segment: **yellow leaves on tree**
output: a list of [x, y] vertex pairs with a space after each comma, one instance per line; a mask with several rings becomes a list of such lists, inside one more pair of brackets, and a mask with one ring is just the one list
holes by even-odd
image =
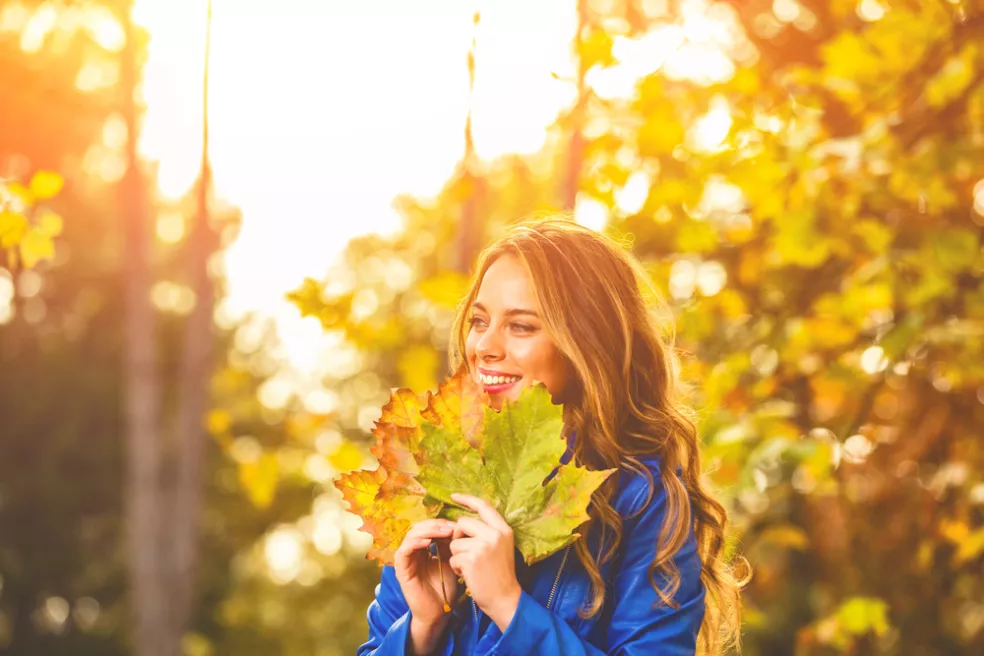
[[6, 250], [8, 264], [13, 267], [34, 268], [40, 261], [53, 259], [55, 252], [53, 239], [62, 233], [63, 225], [62, 218], [38, 203], [52, 198], [59, 193], [63, 185], [63, 180], [56, 172], [39, 171], [32, 178], [27, 187], [17, 182], [7, 182], [0, 180], [0, 247]]
[[275, 453], [265, 452], [256, 461], [240, 463], [238, 472], [240, 484], [245, 490], [249, 499], [255, 507], [262, 509], [268, 508], [274, 499], [279, 472], [279, 462]]

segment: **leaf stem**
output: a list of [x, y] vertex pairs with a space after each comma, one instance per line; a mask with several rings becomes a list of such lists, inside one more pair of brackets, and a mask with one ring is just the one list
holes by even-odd
[[439, 567], [439, 574], [441, 582], [441, 585], [444, 602], [443, 609], [445, 613], [451, 612], [451, 607], [448, 598], [445, 585], [445, 581], [443, 573], [443, 561], [440, 548], [438, 546], [437, 555]]

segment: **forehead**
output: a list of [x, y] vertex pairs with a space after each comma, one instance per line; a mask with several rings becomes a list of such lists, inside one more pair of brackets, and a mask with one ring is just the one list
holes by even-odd
[[493, 262], [485, 272], [477, 295], [476, 300], [490, 310], [496, 308], [509, 309], [516, 308], [538, 310], [532, 278], [524, 263], [516, 255], [503, 255]]

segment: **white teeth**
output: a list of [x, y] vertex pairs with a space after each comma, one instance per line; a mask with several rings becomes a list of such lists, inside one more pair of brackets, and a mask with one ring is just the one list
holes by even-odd
[[484, 374], [480, 376], [483, 383], [490, 385], [509, 383], [518, 381], [521, 377], [517, 376], [489, 376]]

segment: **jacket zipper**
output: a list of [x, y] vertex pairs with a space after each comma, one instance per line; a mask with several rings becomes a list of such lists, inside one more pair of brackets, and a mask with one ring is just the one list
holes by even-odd
[[550, 609], [553, 602], [560, 579], [567, 560], [571, 545], [569, 544], [565, 549], [560, 566], [559, 568], [552, 587], [551, 592], [546, 605], [546, 609]]
[[[554, 600], [557, 588], [568, 557], [571, 545], [568, 545], [565, 549], [561, 562], [554, 580], [550, 594], [546, 605], [546, 609], [550, 609]], [[478, 614], [477, 605], [473, 599], [471, 599], [471, 604], [473, 609], [473, 613], [475, 621], [478, 622]]]

